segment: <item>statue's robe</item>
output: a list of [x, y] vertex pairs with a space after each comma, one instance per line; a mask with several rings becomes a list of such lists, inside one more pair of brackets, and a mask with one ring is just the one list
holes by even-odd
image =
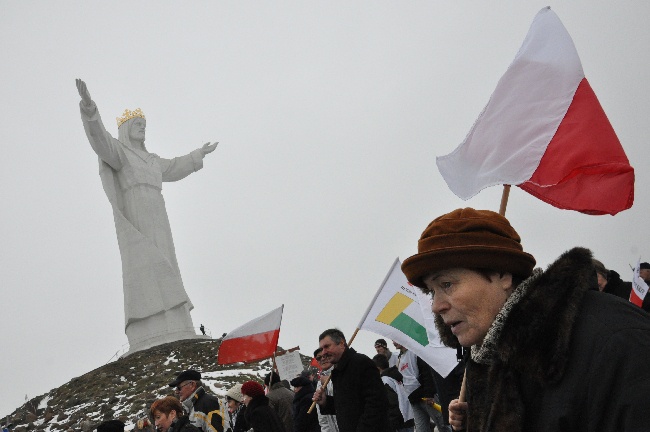
[[187, 155], [171, 159], [165, 159], [131, 145], [128, 134], [133, 118], [120, 125], [119, 140], [115, 139], [106, 131], [94, 101], [89, 108], [81, 102], [81, 115], [85, 130], [92, 148], [99, 157], [100, 174], [104, 190], [112, 206], [122, 264], [125, 316], [125, 329], [132, 351], [163, 343], [195, 336], [190, 312], [193, 307], [183, 285], [175, 253], [171, 230], [161, 189], [163, 181], [177, 181], [202, 168], [203, 164], [203, 154], [199, 148]]

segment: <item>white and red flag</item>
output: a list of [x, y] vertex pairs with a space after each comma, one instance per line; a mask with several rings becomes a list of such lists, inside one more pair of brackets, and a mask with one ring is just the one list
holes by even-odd
[[642, 307], [644, 299], [647, 293], [649, 288], [647, 284], [640, 276], [640, 259], [639, 259], [634, 270], [632, 284], [632, 289], [630, 293], [629, 301], [638, 306]]
[[451, 190], [465, 201], [487, 187], [502, 184], [515, 185], [557, 208], [574, 210], [588, 214], [615, 214], [632, 206], [634, 198], [634, 172], [608, 119], [584, 74], [580, 60], [572, 39], [556, 14], [547, 7], [537, 14], [521, 47], [514, 60], [500, 80], [488, 103], [462, 143], [450, 154], [437, 158], [438, 168]]
[[265, 359], [273, 356], [277, 348], [284, 304], [282, 306], [239, 327], [228, 333], [221, 343], [218, 353], [218, 364], [225, 365], [240, 362], [250, 362]]

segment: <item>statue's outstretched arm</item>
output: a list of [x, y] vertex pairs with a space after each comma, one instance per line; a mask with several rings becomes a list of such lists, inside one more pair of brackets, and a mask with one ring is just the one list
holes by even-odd
[[212, 145], [209, 141], [208, 143], [204, 144], [200, 149], [204, 157], [205, 156], [214, 151], [216, 148], [218, 144], [218, 142], [214, 142]]
[[162, 170], [162, 177], [163, 181], [168, 182], [178, 181], [199, 170], [203, 167], [203, 158], [208, 154], [212, 152], [216, 149], [218, 142], [212, 143], [208, 142], [201, 147], [193, 151], [186, 155], [171, 159], [159, 158], [159, 162]]
[[80, 79], [76, 79], [76, 85], [80, 96], [84, 105], [89, 106], [91, 105], [92, 101], [89, 91], [88, 91], [86, 83], [82, 80]]
[[97, 155], [106, 163], [116, 170], [122, 169], [122, 161], [120, 155], [120, 150], [116, 140], [107, 132], [101, 120], [95, 104], [92, 100], [90, 94], [84, 81], [80, 79], [76, 79], [76, 86], [81, 99], [80, 107], [85, 131], [91, 146]]

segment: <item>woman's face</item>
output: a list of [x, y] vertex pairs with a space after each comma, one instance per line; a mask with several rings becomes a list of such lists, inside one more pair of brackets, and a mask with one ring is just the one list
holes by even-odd
[[157, 410], [154, 413], [154, 423], [158, 431], [167, 431], [176, 417], [176, 410], [171, 410], [169, 414], [165, 415], [161, 411]]
[[500, 274], [495, 272], [488, 278], [482, 274], [472, 270], [461, 268], [454, 268], [437, 272], [426, 276], [423, 280], [428, 290], [433, 296], [432, 308], [433, 312], [441, 316], [446, 325], [450, 326], [452, 332], [458, 339], [461, 345], [467, 347], [482, 343], [485, 336], [494, 320], [512, 291], [512, 275], [508, 273]]
[[230, 397], [227, 401], [227, 404], [229, 412], [231, 413], [235, 412], [240, 404], [236, 401], [234, 399], [230, 399]]
[[600, 273], [597, 273], [597, 281], [599, 289], [599, 291], [603, 291], [605, 288], [607, 284], [607, 277]]
[[243, 402], [245, 406], [249, 406], [248, 405], [252, 399], [251, 397], [247, 395], [243, 395]]

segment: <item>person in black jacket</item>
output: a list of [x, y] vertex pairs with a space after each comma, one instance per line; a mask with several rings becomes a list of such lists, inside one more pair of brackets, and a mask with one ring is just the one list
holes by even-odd
[[322, 387], [315, 392], [313, 400], [319, 404], [321, 414], [335, 414], [340, 432], [375, 432], [390, 431], [390, 424], [388, 418], [388, 403], [379, 373], [372, 360], [366, 356], [358, 353], [353, 349], [348, 347], [343, 333], [337, 329], [330, 329], [323, 332], [319, 338], [319, 344], [322, 349], [322, 356], [330, 361], [335, 366], [332, 372], [333, 396], [327, 396]]
[[[97, 432], [124, 432], [125, 424], [119, 420], [111, 420], [101, 423], [97, 428]], [[12, 425], [8, 426], [10, 427], [4, 428], [3, 426], [2, 432], [9, 432]]]
[[630, 294], [632, 287], [632, 282], [627, 282], [622, 280], [617, 272], [613, 270], [608, 270], [600, 260], [592, 259], [596, 272], [598, 287], [599, 291], [614, 295], [629, 301]]
[[269, 399], [265, 396], [263, 386], [255, 381], [247, 381], [242, 386], [241, 390], [243, 397], [243, 401], [246, 406], [245, 418], [251, 428], [256, 432], [285, 432], [283, 424], [273, 409], [269, 404]]
[[[389, 366], [389, 361], [384, 354], [376, 354], [372, 359], [379, 371], [385, 388], [387, 397], [389, 404], [389, 419], [393, 430], [400, 432], [413, 432], [415, 423], [412, 417], [412, 410], [402, 383], [403, 377], [396, 366]], [[406, 410], [411, 418], [406, 421], [402, 409]], [[397, 393], [401, 391], [402, 406], [400, 406], [400, 394]]]
[[160, 432], [200, 432], [200, 429], [191, 424], [188, 416], [184, 415], [183, 408], [179, 400], [171, 396], [168, 396], [157, 400], [151, 405], [150, 414], [156, 428]]
[[310, 414], [308, 411], [311, 405], [314, 392], [314, 387], [310, 379], [304, 376], [298, 376], [289, 382], [294, 388], [295, 393], [293, 403], [293, 418], [294, 432], [320, 432], [320, 427], [317, 412], [314, 408]]

